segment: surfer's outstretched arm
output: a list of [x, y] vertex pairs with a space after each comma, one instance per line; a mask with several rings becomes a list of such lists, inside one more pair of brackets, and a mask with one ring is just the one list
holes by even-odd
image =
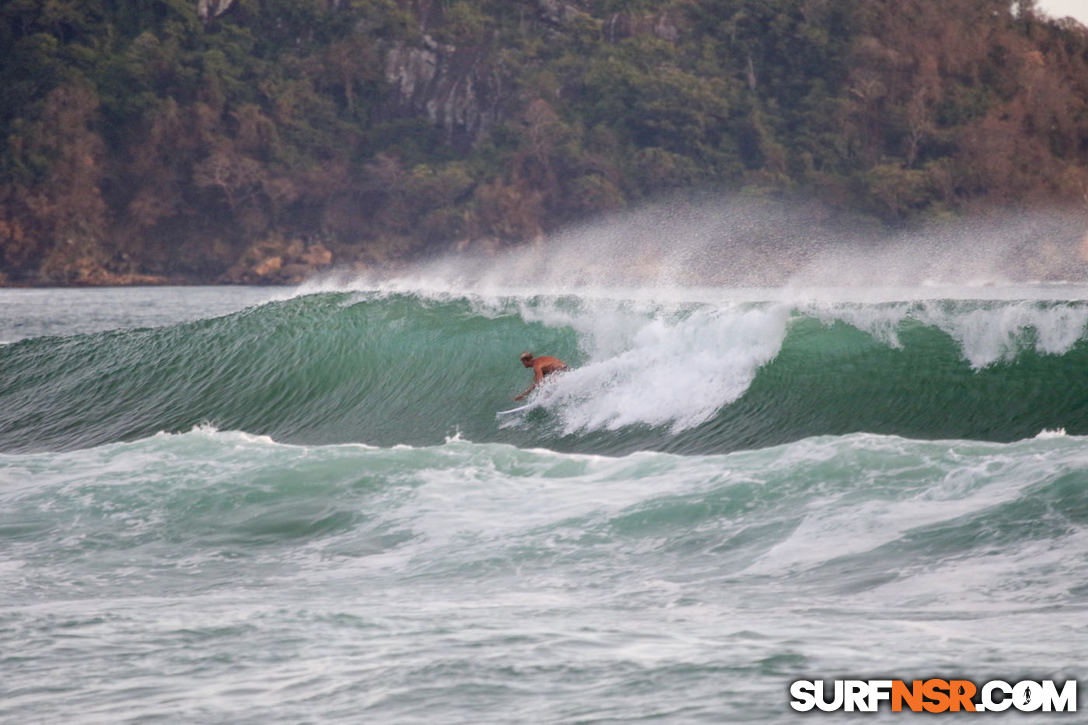
[[515, 401], [520, 401], [532, 392], [543, 377], [543, 374], [539, 370], [535, 371], [533, 383], [521, 394], [514, 398]]

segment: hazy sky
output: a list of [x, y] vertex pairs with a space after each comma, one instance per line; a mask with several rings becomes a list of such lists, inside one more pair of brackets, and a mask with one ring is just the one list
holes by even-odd
[[1037, 6], [1043, 10], [1049, 15], [1055, 18], [1061, 18], [1067, 16], [1071, 16], [1088, 26], [1088, 0], [1039, 0]]

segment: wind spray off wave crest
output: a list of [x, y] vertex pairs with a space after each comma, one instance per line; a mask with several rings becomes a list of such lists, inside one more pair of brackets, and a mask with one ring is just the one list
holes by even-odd
[[[1058, 210], [1030, 213], [998, 213], [895, 232], [862, 219], [845, 216], [810, 200], [779, 201], [735, 196], [707, 195], [652, 204], [558, 231], [546, 239], [499, 249], [486, 245], [460, 250], [403, 270], [368, 273], [358, 286], [410, 293], [442, 291], [457, 294], [587, 294], [600, 289], [663, 293], [696, 287], [735, 288], [868, 288], [983, 287], [1041, 281], [1073, 281], [1088, 278], [1088, 245], [1084, 244], [1088, 220], [1082, 210]], [[329, 291], [318, 283], [304, 287], [308, 291]]]

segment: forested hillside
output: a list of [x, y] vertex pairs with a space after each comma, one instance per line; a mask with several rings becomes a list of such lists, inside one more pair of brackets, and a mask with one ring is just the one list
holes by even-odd
[[405, 260], [438, 247], [472, 244], [495, 248], [539, 237], [568, 223], [688, 189], [738, 190], [751, 195], [797, 194], [894, 225], [988, 208], [1058, 204], [1088, 209], [1088, 30], [1074, 22], [1045, 19], [1026, 1], [998, 0], [183, 0], [4, 0], [0, 16], [0, 283], [85, 284], [142, 281], [287, 281], [328, 266]]

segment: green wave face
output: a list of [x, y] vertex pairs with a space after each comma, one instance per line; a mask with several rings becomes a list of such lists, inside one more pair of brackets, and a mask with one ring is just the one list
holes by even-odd
[[[1075, 301], [938, 301], [897, 303], [655, 302], [581, 296], [471, 297], [339, 292], [307, 295], [222, 317], [170, 327], [31, 339], [0, 347], [0, 450], [12, 452], [82, 448], [209, 424], [220, 430], [242, 430], [284, 442], [430, 445], [458, 435], [477, 442], [507, 442], [523, 447], [612, 454], [641, 450], [707, 453], [762, 447], [818, 435], [870, 432], [917, 438], [959, 438], [1008, 441], [1063, 427], [1070, 434], [1088, 434], [1088, 346], [1084, 340], [1088, 304]], [[526, 349], [563, 358], [573, 369], [534, 393], [530, 411], [496, 418], [531, 381], [517, 356]]]

